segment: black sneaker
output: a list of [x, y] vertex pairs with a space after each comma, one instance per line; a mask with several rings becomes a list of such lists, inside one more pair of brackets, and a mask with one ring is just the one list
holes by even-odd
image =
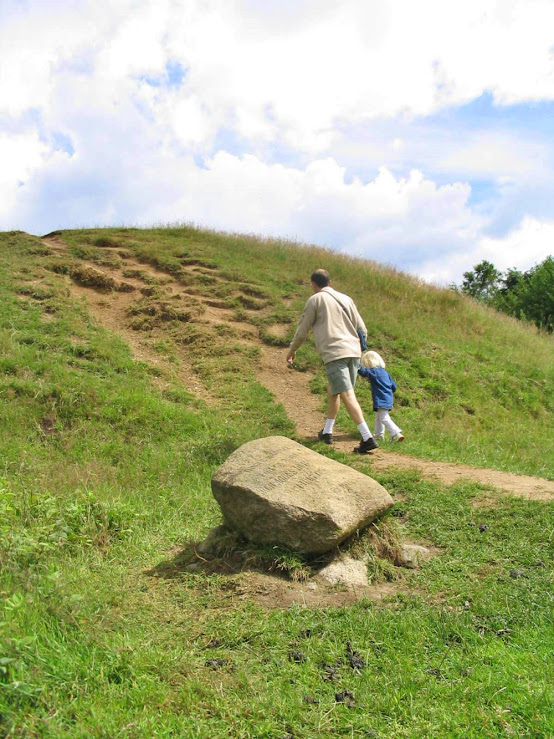
[[318, 432], [318, 439], [323, 442], [330, 445], [333, 441], [332, 433], [324, 433], [322, 429], [321, 431]]
[[371, 451], [376, 449], [380, 446], [373, 437], [370, 437], [365, 441], [362, 440], [358, 446], [353, 449], [354, 453], [363, 454], [367, 454]]

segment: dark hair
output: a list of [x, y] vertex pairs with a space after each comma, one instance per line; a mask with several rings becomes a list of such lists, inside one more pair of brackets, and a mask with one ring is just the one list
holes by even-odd
[[328, 286], [330, 282], [330, 278], [329, 274], [326, 270], [322, 269], [317, 269], [312, 273], [311, 277], [311, 281], [321, 288]]

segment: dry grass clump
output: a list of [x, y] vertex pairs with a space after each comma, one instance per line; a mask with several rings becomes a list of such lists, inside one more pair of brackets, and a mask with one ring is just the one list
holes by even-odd
[[83, 265], [76, 265], [69, 268], [69, 272], [72, 279], [79, 284], [103, 292], [117, 291], [122, 292], [131, 292], [135, 290], [134, 286], [127, 283], [118, 281], [101, 271], [94, 268]]
[[38, 301], [42, 301], [50, 299], [55, 296], [56, 292], [55, 288], [53, 286], [43, 285], [31, 285], [27, 286], [23, 286], [18, 289], [18, 295], [27, 296]]
[[128, 308], [128, 313], [131, 318], [130, 326], [136, 330], [150, 330], [165, 323], [174, 322], [181, 322], [186, 323], [199, 317], [205, 310], [204, 306], [198, 301], [187, 301], [186, 306], [179, 303], [180, 297], [176, 296], [172, 299], [164, 299], [153, 295], [135, 302]]
[[212, 299], [205, 299], [205, 304], [211, 307], [224, 310], [233, 308], [232, 303], [224, 300]]
[[236, 296], [235, 300], [243, 307], [250, 310], [263, 310], [267, 305], [266, 301], [262, 301], [246, 295], [240, 293]]
[[143, 270], [138, 269], [134, 268], [128, 268], [124, 269], [122, 273], [124, 277], [131, 279], [138, 279], [144, 282], [149, 285], [155, 285], [160, 284], [160, 280], [154, 276]]
[[106, 236], [99, 236], [94, 238], [92, 242], [95, 246], [100, 247], [117, 247], [121, 245], [118, 242], [111, 238]]
[[349, 553], [355, 558], [367, 558], [368, 578], [372, 583], [387, 582], [392, 582], [403, 578], [400, 555], [401, 547], [401, 536], [395, 521], [389, 518], [385, 518], [371, 524], [358, 536], [349, 542]]
[[[206, 542], [209, 542], [208, 552], [204, 549], [202, 553], [206, 556], [204, 570], [214, 572], [221, 571], [225, 572], [256, 571], [267, 573], [277, 573], [296, 582], [307, 581], [314, 573], [305, 557], [287, 549], [276, 546], [257, 544], [246, 539], [238, 532], [224, 525], [222, 525], [211, 531]], [[194, 562], [198, 555], [195, 549], [194, 554], [190, 552], [190, 561]]]
[[243, 295], [250, 296], [266, 300], [271, 297], [269, 291], [260, 286], [255, 286], [249, 283], [244, 283], [244, 282], [237, 285]]
[[129, 283], [127, 283], [123, 281], [115, 283], [117, 284], [116, 289], [119, 292], [133, 292], [135, 289], [135, 287]]
[[185, 266], [195, 266], [204, 268], [210, 270], [214, 270], [218, 269], [218, 265], [213, 262], [208, 261], [193, 257], [183, 256], [184, 257], [179, 257], [182, 265]]
[[180, 269], [173, 273], [176, 278], [181, 284], [186, 285], [194, 284], [199, 286], [206, 285], [212, 286], [217, 284], [219, 282], [219, 278], [207, 271]]
[[90, 246], [76, 245], [71, 248], [71, 255], [76, 258], [82, 260], [90, 261], [107, 268], [112, 269], [119, 269], [122, 265], [122, 260], [120, 256], [110, 251], [107, 252], [103, 249]]
[[96, 269], [82, 265], [72, 267], [70, 274], [73, 280], [79, 284], [99, 290], [110, 291], [115, 290], [117, 284], [114, 278]]

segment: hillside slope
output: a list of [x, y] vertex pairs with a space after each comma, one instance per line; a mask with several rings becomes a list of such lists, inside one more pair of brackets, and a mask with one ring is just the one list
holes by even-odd
[[[192, 393], [208, 402], [231, 402], [227, 389], [221, 399], [219, 376], [235, 373], [244, 387], [234, 400], [249, 394], [245, 387], [254, 377], [282, 403], [299, 436], [314, 440], [325, 408], [324, 377], [311, 343], [299, 351], [293, 372], [287, 370], [282, 356], [309, 291], [309, 274], [316, 265], [324, 264], [330, 271], [336, 287], [354, 296], [368, 327], [371, 346], [382, 354], [399, 386], [394, 410], [409, 438], [401, 454], [553, 478], [547, 452], [554, 444], [551, 420], [554, 366], [552, 338], [485, 308], [457, 294], [429, 286], [388, 268], [317, 249], [183, 228], [179, 229], [70, 231], [45, 237], [43, 252], [34, 259], [40, 274], [21, 289], [32, 296], [32, 287], [60, 275], [75, 297], [83, 299], [103, 326], [118, 332], [133, 349], [134, 356], [158, 368], [162, 376], [169, 374]], [[369, 418], [372, 414], [368, 384], [359, 383], [359, 395]], [[347, 418], [340, 416], [338, 430], [355, 431]]]
[[[189, 391], [209, 403], [215, 402], [209, 391], [210, 382], [194, 369], [197, 356], [189, 349], [198, 342], [206, 355], [205, 335], [222, 335], [233, 341], [241, 352], [252, 352], [252, 368], [257, 379], [284, 407], [300, 439], [314, 442], [322, 421], [322, 393], [311, 393], [310, 385], [313, 381], [321, 389], [321, 377], [315, 378], [319, 366], [296, 371], [285, 364], [283, 347], [290, 339], [294, 326], [291, 293], [282, 298], [282, 306], [276, 305], [278, 297], [270, 302], [270, 292], [264, 287], [265, 275], [256, 283], [238, 283], [234, 293], [230, 289], [231, 280], [223, 281], [222, 270], [192, 249], [184, 256], [181, 252], [179, 270], [162, 268], [164, 259], [173, 256], [175, 249], [150, 257], [148, 261], [140, 250], [125, 250], [115, 237], [94, 236], [101, 245], [91, 249], [89, 234], [80, 235], [77, 245], [70, 246], [61, 234], [52, 234], [42, 240], [47, 250], [57, 259], [57, 265], [48, 265], [60, 272], [69, 271], [67, 282], [73, 297], [84, 300], [99, 324], [116, 333], [132, 348], [133, 356], [159, 369], [162, 376], [168, 372], [167, 350], [171, 345], [171, 375]], [[452, 482], [462, 477], [507, 490], [518, 495], [540, 498], [554, 496], [554, 483], [461, 465], [426, 462], [392, 452], [389, 445], [384, 445], [371, 456], [374, 469], [385, 469], [389, 466], [414, 467], [445, 482]], [[354, 435], [335, 434], [335, 449], [347, 453], [352, 451]], [[179, 341], [174, 332], [177, 323], [187, 323], [191, 343]], [[213, 295], [223, 283], [225, 288], [222, 299]], [[398, 282], [405, 281], [413, 290], [413, 281], [395, 275]], [[460, 396], [459, 403], [467, 414], [468, 406]], [[432, 397], [421, 402], [423, 415], [426, 403], [434, 401]], [[435, 290], [419, 285], [421, 294]], [[367, 389], [362, 381], [362, 396], [367, 400]], [[401, 391], [399, 397], [406, 402], [409, 393]], [[435, 357], [439, 363], [439, 347], [434, 347]], [[384, 269], [374, 266], [374, 271], [388, 273]], [[373, 328], [374, 335], [379, 335], [380, 329]], [[193, 326], [199, 333], [190, 334]], [[467, 308], [467, 301], [459, 301]], [[409, 455], [411, 443], [406, 446]]]

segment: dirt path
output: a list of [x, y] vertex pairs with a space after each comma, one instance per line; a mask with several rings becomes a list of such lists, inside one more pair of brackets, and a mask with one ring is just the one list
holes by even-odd
[[[86, 301], [90, 311], [99, 323], [120, 336], [129, 346], [134, 357], [155, 367], [161, 372], [157, 384], [163, 386], [176, 379], [189, 391], [209, 404], [214, 401], [194, 371], [186, 351], [181, 351], [174, 366], [154, 348], [158, 337], [155, 332], [148, 336], [129, 327], [127, 308], [147, 285], [150, 278], [162, 284], [168, 295], [180, 294], [182, 298], [190, 297], [183, 285], [152, 266], [141, 263], [126, 255], [124, 267], [117, 269], [101, 267], [95, 263], [83, 262], [88, 267], [129, 285], [129, 292], [112, 291], [100, 293], [88, 287], [79, 286], [67, 278], [72, 295]], [[434, 478], [447, 485], [465, 478], [523, 498], [538, 500], [554, 500], [554, 482], [545, 479], [452, 463], [423, 460], [381, 448], [371, 454], [371, 469], [383, 470], [390, 467], [416, 469], [428, 478]], [[289, 368], [285, 361], [285, 349], [263, 345], [259, 380], [285, 408], [300, 437], [313, 440], [324, 421], [320, 398], [312, 393], [309, 386], [312, 375]], [[196, 294], [195, 299], [203, 304], [203, 312], [198, 322], [216, 324], [231, 321], [230, 311]], [[233, 321], [233, 326], [241, 331], [245, 342], [261, 344], [251, 323]], [[350, 454], [358, 439], [346, 434], [336, 434], [333, 447]], [[68, 247], [60, 238], [44, 237], [43, 242], [57, 255], [67, 255]], [[138, 276], [128, 277], [129, 270], [135, 270]], [[105, 247], [106, 252], [119, 250]], [[275, 333], [279, 334], [279, 327], [275, 326]]]
[[[446, 462], [437, 462], [419, 459], [380, 448], [370, 455], [372, 469], [382, 470], [392, 467], [419, 470], [424, 477], [436, 479], [445, 484], [451, 484], [463, 478], [504, 491], [520, 497], [537, 500], [554, 500], [554, 482], [541, 478]], [[309, 386], [310, 376], [306, 373], [301, 373], [287, 367], [285, 360], [285, 352], [281, 349], [264, 350], [264, 369], [260, 378], [283, 404], [290, 418], [295, 424], [299, 435], [315, 441], [316, 432], [322, 427], [324, 416], [320, 409], [320, 399], [311, 392]], [[346, 453], [351, 453], [353, 448], [358, 442], [358, 438], [347, 434], [334, 435], [334, 448]]]

